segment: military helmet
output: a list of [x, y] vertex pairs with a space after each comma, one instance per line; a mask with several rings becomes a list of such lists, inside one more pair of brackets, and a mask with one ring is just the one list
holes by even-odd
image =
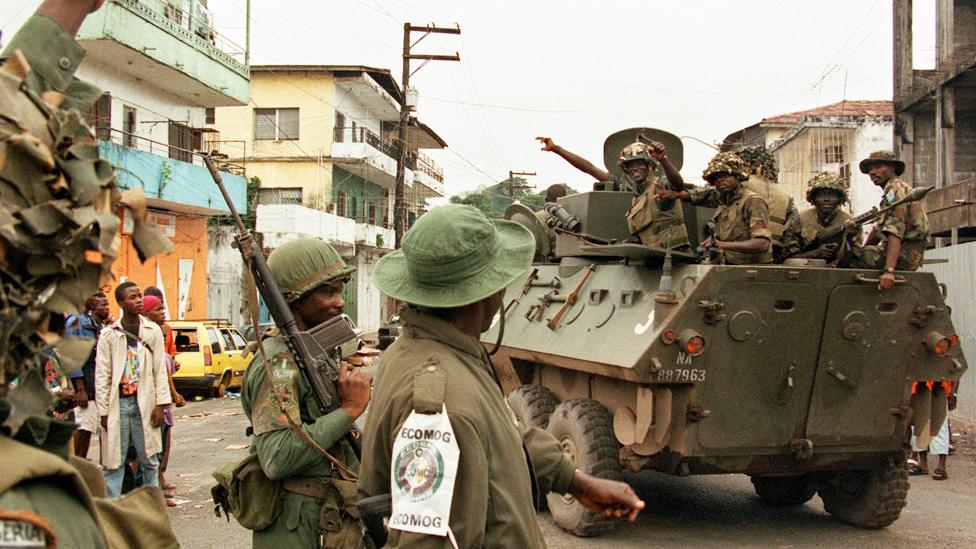
[[778, 173], [775, 158], [763, 144], [740, 148], [736, 153], [747, 165], [749, 173], [759, 175], [772, 180], [776, 180]]
[[826, 172], [821, 172], [809, 180], [806, 195], [807, 201], [812, 204], [814, 203], [813, 199], [817, 191], [822, 189], [826, 189], [834, 191], [840, 194], [842, 198], [841, 204], [849, 200], [847, 183], [838, 174]]
[[745, 162], [737, 155], [731, 152], [720, 152], [713, 157], [703, 172], [702, 178], [708, 182], [711, 176], [718, 173], [728, 173], [743, 181], [748, 180], [748, 170]]
[[642, 142], [634, 142], [624, 147], [620, 152], [618, 163], [617, 165], [622, 167], [626, 162], [637, 160], [641, 160], [650, 164], [652, 159], [649, 153], [649, 149], [648, 145]]
[[277, 248], [269, 255], [267, 263], [272, 276], [288, 302], [294, 302], [312, 290], [322, 285], [345, 277], [356, 269], [347, 265], [341, 257], [331, 245], [317, 238], [299, 238], [285, 243]]

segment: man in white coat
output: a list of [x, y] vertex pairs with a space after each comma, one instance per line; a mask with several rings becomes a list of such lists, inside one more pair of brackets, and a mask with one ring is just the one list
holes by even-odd
[[96, 388], [96, 403], [101, 423], [101, 462], [104, 472], [109, 497], [118, 498], [121, 493], [127, 451], [130, 445], [134, 447], [138, 456], [144, 485], [158, 486], [158, 461], [156, 456], [162, 449], [160, 426], [163, 422], [164, 406], [171, 403], [165, 360], [164, 340], [159, 326], [142, 318], [142, 293], [134, 283], [124, 282], [115, 289], [115, 297], [122, 311], [121, 319], [101, 331], [97, 345], [95, 382]]

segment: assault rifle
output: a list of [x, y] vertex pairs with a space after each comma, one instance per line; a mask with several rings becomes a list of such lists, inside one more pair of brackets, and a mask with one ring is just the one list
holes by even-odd
[[[915, 188], [905, 196], [883, 208], [874, 207], [870, 210], [855, 217], [852, 220], [855, 226], [859, 227], [876, 219], [882, 214], [899, 206], [923, 199], [934, 187], [932, 186]], [[832, 241], [845, 232], [844, 225], [819, 234], [816, 239], [806, 246], [801, 252], [805, 252], [813, 250]]]
[[250, 233], [244, 225], [230, 198], [210, 157], [205, 156], [204, 161], [234, 218], [239, 233], [234, 237], [238, 248], [245, 262], [250, 268], [258, 290], [296, 363], [301, 373], [309, 383], [319, 408], [324, 411], [331, 410], [338, 402], [336, 380], [328, 364], [328, 355], [338, 347], [358, 337], [357, 331], [350, 318], [345, 315], [337, 316], [306, 331], [299, 330], [294, 316], [283, 294], [271, 275], [263, 253]]

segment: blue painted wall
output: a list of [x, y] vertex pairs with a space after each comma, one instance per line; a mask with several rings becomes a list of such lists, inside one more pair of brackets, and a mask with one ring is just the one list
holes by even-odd
[[[102, 141], [99, 146], [102, 157], [112, 162], [116, 169], [117, 184], [123, 188], [142, 188], [147, 197], [170, 201], [188, 205], [209, 208], [230, 213], [207, 168], [126, 147], [107, 141]], [[221, 172], [222, 180], [238, 212], [246, 212], [246, 180], [242, 176]]]

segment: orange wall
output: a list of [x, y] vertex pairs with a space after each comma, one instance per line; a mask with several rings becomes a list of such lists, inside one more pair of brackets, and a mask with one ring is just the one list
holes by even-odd
[[151, 258], [142, 264], [132, 243], [131, 235], [121, 234], [121, 242], [119, 254], [111, 268], [116, 280], [106, 290], [113, 316], [119, 319], [119, 308], [113, 293], [121, 277], [125, 276], [129, 280], [139, 285], [140, 289], [156, 284], [156, 265], [159, 264], [165, 293], [166, 302], [172, 319], [176, 319], [178, 315], [178, 267], [180, 259], [192, 259], [194, 263], [190, 284], [189, 299], [186, 312], [186, 319], [201, 319], [206, 317], [207, 309], [207, 254], [208, 246], [206, 217], [174, 214], [176, 218], [175, 237], [171, 239], [174, 244], [174, 252]]

